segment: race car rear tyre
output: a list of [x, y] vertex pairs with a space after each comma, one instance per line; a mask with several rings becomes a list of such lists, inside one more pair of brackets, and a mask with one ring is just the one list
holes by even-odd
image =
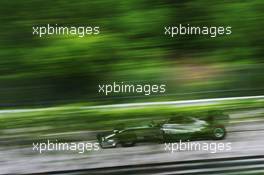
[[226, 135], [226, 131], [224, 127], [220, 126], [218, 127], [214, 127], [213, 132], [213, 138], [217, 140], [219, 140], [224, 139]]

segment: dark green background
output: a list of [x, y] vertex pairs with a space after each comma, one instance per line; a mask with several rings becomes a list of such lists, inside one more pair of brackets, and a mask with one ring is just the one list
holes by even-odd
[[[264, 0], [238, 1], [239, 0], [227, 1], [196, 0], [192, 1], [174, 0], [98, 0], [94, 1], [82, 0], [48, 0], [44, 1], [36, 0], [1, 0], [0, 7], [0, 106], [23, 106], [48, 105], [83, 102], [108, 103], [116, 103], [138, 101], [148, 101], [171, 100], [217, 97], [254, 95], [262, 94], [264, 85], [263, 72], [263, 10]], [[156, 84], [164, 83], [168, 86], [166, 93], [158, 96], [149, 96], [130, 94], [115, 95], [106, 97], [98, 94], [98, 84], [111, 83], [115, 81], [121, 81], [129, 83]], [[213, 38], [209, 36], [182, 36], [170, 38], [164, 35], [164, 26], [176, 26], [181, 23], [196, 26], [232, 26], [232, 35]], [[32, 26], [54, 24], [66, 26], [100, 26], [101, 34], [96, 36], [89, 36], [82, 38], [75, 36], [45, 36], [41, 38], [32, 35]]]

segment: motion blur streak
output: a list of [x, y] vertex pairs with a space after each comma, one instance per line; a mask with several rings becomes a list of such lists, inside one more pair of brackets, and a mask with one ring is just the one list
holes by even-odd
[[149, 106], [168, 105], [180, 105], [182, 106], [187, 105], [185, 106], [192, 105], [197, 105], [205, 103], [205, 105], [211, 104], [215, 102], [227, 101], [238, 100], [257, 99], [264, 99], [264, 96], [246, 96], [244, 97], [236, 97], [220, 98], [204, 99], [190, 100], [176, 101], [158, 102], [147, 102], [137, 103], [119, 104], [108, 105], [94, 106], [88, 106], [82, 107], [80, 108], [87, 109], [106, 108], [112, 108], [117, 107], [115, 108], [126, 107], [140, 107]]
[[[0, 20], [1, 24], [0, 33], [0, 106], [5, 107], [28, 106], [37, 105], [41, 106], [85, 102], [94, 98], [93, 103], [106, 104], [141, 101], [147, 98], [151, 100], [181, 100], [252, 95], [262, 95], [263, 90], [221, 92], [205, 94], [187, 94], [183, 96], [171, 96], [132, 98], [106, 98], [97, 93], [98, 84], [110, 83], [115, 81], [124, 82], [128, 81], [132, 82], [143, 81], [142, 84], [167, 84], [167, 94], [181, 94], [198, 91], [207, 91], [235, 89], [243, 88], [247, 89], [264, 87], [263, 56], [263, 28], [263, 14], [260, 8], [263, 4], [263, 0], [255, 0], [243, 2], [215, 2], [204, 0], [194, 2], [184, 1], [169, 1], [129, 0], [125, 1], [117, 0], [101, 0], [91, 1], [81, 0], [77, 2], [72, 0], [44, 1], [37, 1], [1, 0], [0, 7]], [[167, 37], [163, 34], [164, 27], [168, 25], [172, 26], [180, 24], [194, 26], [232, 26], [232, 34], [213, 38], [209, 36], [185, 35], [177, 36], [172, 39]], [[100, 35], [79, 38], [71, 35], [58, 36], [54, 35], [39, 38], [32, 34], [32, 26], [44, 26], [48, 24], [60, 26], [100, 26]], [[118, 94], [118, 97], [132, 97], [136, 94]]]
[[[151, 164], [163, 162], [176, 162], [206, 159], [232, 159], [239, 156], [232, 164], [237, 165], [231, 173], [240, 173], [247, 169], [263, 171], [263, 160], [255, 157], [263, 156], [264, 120], [264, 71], [263, 46], [264, 27], [263, 0], [237, 1], [223, 1], [201, 0], [192, 1], [174, 0], [97, 0], [93, 1], [81, 0], [0, 0], [0, 158], [0, 174], [39, 173], [57, 171], [70, 171], [78, 174], [78, 170], [140, 164]], [[173, 154], [164, 151], [161, 143], [139, 143], [132, 147], [121, 147], [88, 152], [81, 154], [69, 152], [46, 152], [41, 155], [31, 150], [32, 143], [40, 143], [46, 140], [68, 143], [94, 143], [99, 133], [110, 132], [115, 133], [117, 128], [135, 126], [150, 126], [157, 121], [167, 121], [177, 115], [179, 120], [172, 125], [178, 125], [189, 116], [212, 119], [217, 112], [230, 120], [226, 127], [218, 126], [227, 136], [221, 141], [232, 143], [232, 151], [213, 154], [201, 151], [180, 151]], [[126, 92], [106, 95], [98, 93], [98, 85], [113, 84], [113, 82], [126, 84], [159, 85], [166, 85], [166, 91], [161, 94], [144, 95]], [[195, 26], [211, 28], [215, 26], [230, 27], [230, 32], [213, 37], [209, 35], [176, 35], [172, 37], [164, 34], [164, 28], [170, 26]], [[91, 26], [95, 33], [81, 37], [70, 33], [45, 35], [38, 37], [31, 29], [38, 27], [49, 26], [52, 31], [51, 26], [78, 27]], [[214, 164], [202, 164], [193, 169], [204, 170], [205, 166], [212, 170], [218, 169], [219, 174], [223, 173], [225, 168], [229, 168], [223, 161], [224, 168]], [[189, 173], [187, 163], [180, 167], [182, 174]], [[159, 170], [165, 174], [170, 167]], [[109, 138], [108, 142], [117, 143]], [[223, 32], [219, 27], [218, 34]]]

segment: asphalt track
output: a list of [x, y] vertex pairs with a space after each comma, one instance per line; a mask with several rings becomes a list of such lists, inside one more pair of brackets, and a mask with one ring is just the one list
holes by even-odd
[[[42, 154], [32, 151], [32, 147], [25, 148], [17, 147], [0, 147], [0, 174], [16, 174], [37, 173], [55, 171], [65, 171], [69, 170], [74, 171], [74, 170], [78, 171], [82, 169], [109, 167], [132, 165], [147, 164], [181, 161], [208, 159], [227, 158], [234, 157], [264, 155], [264, 121], [260, 121], [256, 122], [252, 122], [240, 123], [228, 128], [228, 134], [225, 140], [217, 141], [225, 143], [232, 142], [232, 151], [222, 151], [215, 153], [211, 153], [208, 151], [177, 151], [173, 153], [164, 150], [164, 144], [150, 143], [139, 144], [134, 147], [103, 149], [92, 152], [85, 152], [83, 155], [76, 152], [46, 152]], [[198, 141], [208, 143], [213, 142], [210, 140], [206, 141]]]
[[[70, 174], [85, 169], [103, 168], [110, 167], [147, 164], [164, 163], [184, 161], [193, 161], [222, 159], [245, 156], [264, 156], [264, 120], [260, 118], [256, 120], [234, 123], [231, 126], [227, 127], [228, 134], [225, 139], [217, 142], [231, 143], [232, 150], [228, 151], [220, 151], [216, 153], [212, 153], [208, 151], [196, 151], [192, 150], [171, 152], [165, 150], [164, 144], [150, 143], [137, 144], [135, 147], [116, 148], [106, 149], [101, 149], [98, 151], [92, 151], [81, 154], [71, 151], [46, 152], [42, 154], [32, 151], [32, 147], [22, 147], [17, 145], [11, 146], [6, 146], [0, 145], [0, 174], [26, 174], [48, 172], [54, 171], [59, 172], [71, 172]], [[127, 104], [85, 107], [93, 109], [100, 108], [125, 107], [132, 107], [148, 105], [205, 105], [225, 101], [233, 100], [256, 99], [262, 100], [264, 96], [251, 96], [247, 97], [237, 97], [214, 99], [190, 100], [184, 101], [149, 103], [143, 103]], [[244, 117], [258, 115], [264, 113], [263, 109], [251, 111], [245, 111], [230, 115], [231, 119], [238, 120]], [[54, 108], [44, 108], [42, 109], [3, 110], [0, 111], [0, 114], [11, 113], [15, 113], [47, 110], [51, 110]], [[205, 143], [215, 142], [215, 141], [208, 140], [206, 141], [199, 141], [199, 143]], [[78, 137], [79, 133], [75, 133], [69, 137]], [[258, 166], [253, 163], [252, 166]]]

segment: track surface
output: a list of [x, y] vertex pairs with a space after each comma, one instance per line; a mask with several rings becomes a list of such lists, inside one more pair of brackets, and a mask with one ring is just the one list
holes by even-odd
[[[232, 151], [224, 151], [215, 153], [211, 153], [208, 151], [179, 151], [172, 153], [165, 150], [164, 144], [147, 143], [134, 146], [136, 147], [118, 148], [104, 149], [92, 152], [86, 152], [82, 154], [70, 151], [66, 152], [46, 152], [42, 154], [32, 151], [32, 147], [28, 148], [12, 147], [0, 147], [0, 174], [29, 173], [33, 173], [55, 171], [75, 170], [82, 169], [103, 167], [107, 167], [129, 165], [178, 161], [191, 160], [209, 159], [259, 155], [264, 155], [264, 122], [260, 121], [261, 122], [251, 122], [241, 123], [228, 128], [228, 134], [225, 140], [217, 141], [226, 143], [231, 141]], [[209, 140], [210, 141], [198, 141], [201, 142], [213, 142]]]

